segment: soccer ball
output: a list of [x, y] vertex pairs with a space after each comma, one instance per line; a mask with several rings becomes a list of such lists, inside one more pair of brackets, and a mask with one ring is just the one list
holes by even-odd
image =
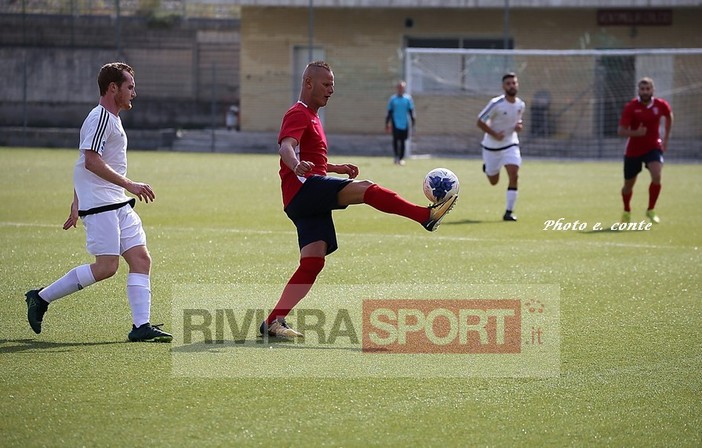
[[430, 171], [425, 177], [423, 184], [423, 191], [426, 197], [433, 203], [441, 202], [453, 196], [458, 194], [459, 188], [459, 181], [456, 175], [451, 171], [445, 168], [437, 168]]

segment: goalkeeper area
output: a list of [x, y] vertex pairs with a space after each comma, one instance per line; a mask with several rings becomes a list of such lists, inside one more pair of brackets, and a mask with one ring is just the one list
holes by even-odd
[[503, 73], [512, 72], [517, 74], [520, 86], [518, 96], [526, 102], [525, 128], [520, 134], [523, 155], [576, 158], [614, 158], [623, 155], [625, 140], [617, 135], [617, 126], [624, 105], [636, 96], [637, 81], [646, 75], [654, 79], [656, 96], [665, 99], [672, 106], [674, 117], [669, 150], [670, 158], [686, 160], [702, 160], [702, 110], [699, 106], [702, 89], [702, 49], [594, 50], [494, 50], [406, 48], [405, 69], [408, 91], [413, 97], [417, 108], [418, 126], [412, 140], [412, 151], [416, 154], [430, 154], [434, 152], [458, 152], [479, 155], [482, 133], [475, 124], [478, 114], [492, 97], [503, 94], [501, 80]]

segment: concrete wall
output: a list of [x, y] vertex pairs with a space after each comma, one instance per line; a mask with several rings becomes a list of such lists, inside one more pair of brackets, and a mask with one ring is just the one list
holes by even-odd
[[239, 102], [239, 22], [234, 20], [191, 20], [156, 26], [144, 19], [125, 18], [119, 23], [111, 17], [21, 16], [0, 14], [0, 63], [4, 67], [5, 80], [0, 86], [0, 124], [7, 126], [54, 127], [78, 127], [88, 110], [98, 102], [99, 94], [96, 78], [99, 68], [105, 63], [117, 60], [125, 61], [135, 69], [137, 93], [134, 110], [122, 118], [130, 128], [203, 127], [211, 125], [213, 101], [218, 125], [223, 125], [226, 108]]

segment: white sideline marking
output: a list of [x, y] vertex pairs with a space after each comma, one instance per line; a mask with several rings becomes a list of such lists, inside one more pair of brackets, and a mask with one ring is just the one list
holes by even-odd
[[[151, 226], [146, 228], [147, 236], [150, 231], [189, 232], [236, 233], [267, 235], [279, 234], [284, 235], [296, 235], [296, 231], [242, 229], [238, 228], [187, 227], [173, 226]], [[625, 243], [594, 241], [565, 241], [561, 240], [556, 243], [562, 245], [578, 245], [582, 244], [615, 247], [666, 249], [685, 249], [686, 247], [670, 245], [659, 245], [635, 243]], [[433, 235], [430, 239], [443, 241], [462, 242], [488, 242], [505, 243], [505, 240], [497, 238], [480, 238], [460, 236], [451, 236]], [[405, 239], [409, 236], [405, 234], [359, 233], [337, 232], [338, 235], [360, 238], [386, 238]], [[32, 227], [61, 229], [61, 224], [31, 223], [0, 221], [0, 227]], [[541, 244], [556, 241], [550, 240], [536, 240], [522, 239], [518, 242]]]

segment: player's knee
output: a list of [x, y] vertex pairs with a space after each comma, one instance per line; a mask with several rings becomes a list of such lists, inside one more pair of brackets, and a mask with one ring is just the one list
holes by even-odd
[[487, 178], [491, 185], [496, 185], [499, 181], [499, 175], [495, 175], [497, 176], [488, 176]]
[[101, 260], [95, 263], [92, 269], [93, 275], [96, 281], [100, 281], [114, 276], [117, 272], [119, 265], [119, 259], [115, 257], [107, 260]]
[[144, 257], [140, 259], [140, 268], [141, 266], [140, 272], [150, 272], [151, 264], [152, 259], [148, 253], [148, 251]]
[[356, 199], [360, 202], [364, 202], [365, 195], [369, 188], [377, 184], [369, 180], [354, 180], [354, 186], [353, 191], [357, 193]]
[[151, 263], [151, 259], [150, 255], [148, 251], [143, 251], [138, 254], [138, 256], [132, 258], [129, 263], [130, 269], [131, 272], [150, 273]]
[[142, 273], [147, 274], [150, 272], [151, 264], [151, 258], [149, 253], [145, 246], [137, 246], [130, 249], [122, 255], [129, 266], [130, 272]]

